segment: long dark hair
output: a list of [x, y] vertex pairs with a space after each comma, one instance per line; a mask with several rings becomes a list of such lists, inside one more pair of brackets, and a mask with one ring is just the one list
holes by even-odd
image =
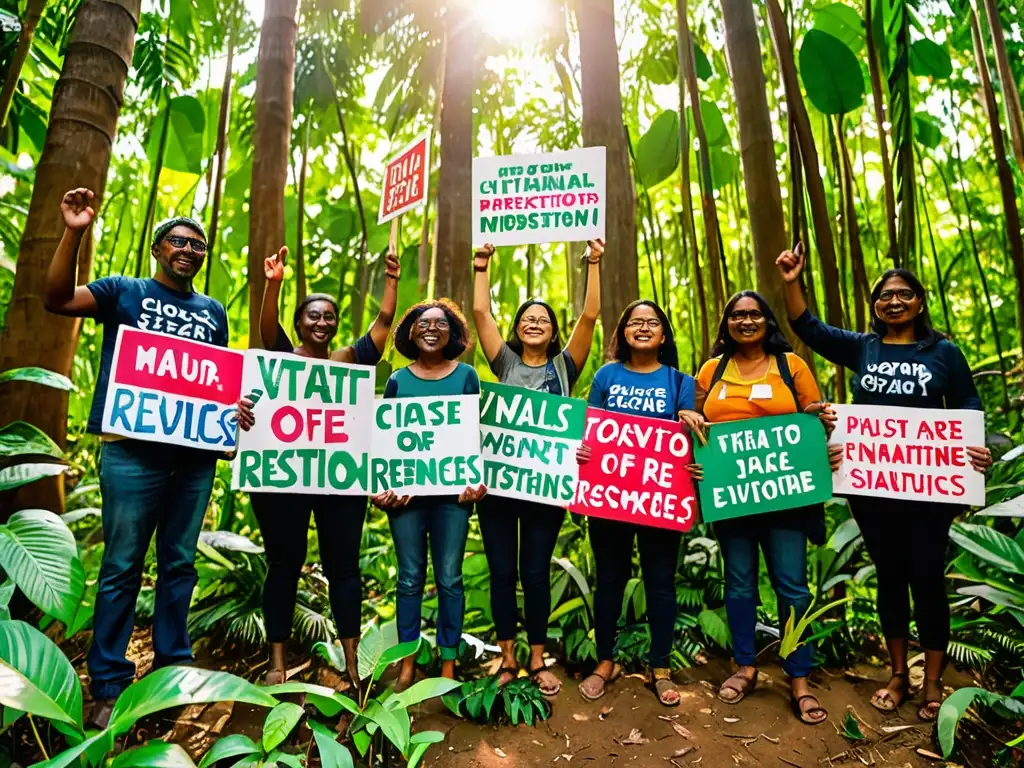
[[394, 348], [407, 359], [416, 360], [419, 356], [420, 350], [411, 339], [411, 331], [414, 324], [428, 309], [438, 308], [442, 310], [449, 325], [449, 341], [442, 352], [445, 359], [454, 361], [467, 349], [469, 336], [468, 325], [464, 315], [456, 303], [446, 298], [422, 302], [413, 306], [404, 314], [394, 332]]
[[655, 302], [648, 300], [637, 300], [627, 306], [620, 317], [615, 331], [613, 345], [611, 352], [614, 359], [624, 363], [629, 362], [631, 355], [631, 351], [625, 336], [626, 325], [635, 309], [641, 306], [646, 306], [653, 309], [662, 325], [662, 329], [665, 339], [658, 353], [658, 360], [661, 364], [678, 370], [679, 366], [677, 351], [671, 322], [665, 313]]
[[510, 349], [518, 355], [523, 355], [524, 345], [518, 333], [518, 327], [525, 312], [530, 308], [536, 306], [542, 307], [547, 313], [551, 322], [552, 336], [546, 351], [548, 359], [552, 359], [562, 351], [562, 341], [560, 335], [560, 327], [555, 313], [551, 306], [539, 299], [531, 299], [521, 305], [517, 311], [508, 335], [506, 342]]
[[895, 268], [886, 271], [873, 286], [870, 297], [870, 321], [871, 329], [879, 336], [884, 337], [888, 331], [888, 325], [875, 313], [875, 305], [879, 299], [884, 286], [889, 280], [895, 277], [901, 278], [914, 292], [921, 302], [921, 308], [914, 320], [915, 337], [919, 341], [935, 342], [943, 338], [933, 327], [927, 305], [927, 292], [924, 286], [912, 272], [901, 268]]
[[793, 351], [791, 345], [785, 337], [771, 308], [764, 298], [754, 290], [744, 290], [735, 294], [727, 303], [720, 321], [718, 333], [711, 352], [711, 357], [717, 357], [721, 355], [733, 356], [738, 345], [729, 332], [728, 327], [728, 319], [738, 301], [744, 298], [750, 298], [756, 301], [766, 321], [766, 334], [762, 344], [766, 354], [775, 355]]
[[319, 301], [325, 301], [333, 306], [336, 317], [340, 314], [339, 307], [336, 300], [331, 295], [320, 293], [308, 294], [303, 301], [296, 307], [293, 318], [293, 326], [301, 341], [300, 322], [303, 315], [308, 306], [313, 303]]

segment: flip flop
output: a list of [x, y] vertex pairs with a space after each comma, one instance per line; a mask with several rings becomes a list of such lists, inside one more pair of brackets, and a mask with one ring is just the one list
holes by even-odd
[[926, 722], [933, 722], [937, 719], [942, 703], [942, 683], [940, 679], [939, 681], [933, 681], [938, 686], [940, 693], [938, 699], [930, 698], [926, 695], [923, 701], [923, 705], [918, 709], [918, 716], [921, 721]]
[[[873, 694], [869, 703], [878, 711], [888, 714], [895, 713], [909, 697], [910, 689], [909, 671], [893, 673], [887, 685]], [[881, 707], [879, 703], [887, 700], [892, 703], [891, 707]], [[899, 680], [903, 681], [896, 690], [891, 687], [893, 682]], [[899, 693], [899, 699], [894, 698]]]
[[541, 672], [547, 671], [547, 667], [542, 663], [539, 667], [527, 670], [531, 680], [537, 687], [544, 696], [555, 696], [561, 691], [561, 682], [557, 683], [553, 690], [545, 690], [537, 678]]
[[664, 668], [652, 669], [652, 676], [651, 687], [661, 705], [668, 707], [678, 707], [681, 701], [681, 695], [674, 701], [666, 701], [663, 695], [674, 690], [678, 695], [679, 691], [675, 683], [672, 679], [670, 669]]
[[[725, 681], [720, 688], [717, 696], [720, 701], [732, 705], [737, 704], [756, 689], [758, 679], [759, 671], [755, 670], [753, 677], [749, 678], [737, 672]], [[726, 689], [736, 691], [739, 695], [735, 698], [729, 699], [722, 696], [722, 691]], [[733, 681], [742, 681], [742, 687], [728, 684]]]
[[[606, 688], [607, 684], [615, 680], [622, 673], [622, 667], [618, 664], [613, 664], [613, 669], [611, 674], [607, 677], [595, 671], [577, 686], [582, 697], [590, 701], [595, 701], [603, 696], [606, 692]], [[592, 677], [596, 677], [602, 680], [605, 684], [599, 694], [593, 696], [587, 693], [582, 685]]]
[[[821, 704], [818, 698], [813, 694], [808, 693], [798, 697], [791, 695], [790, 702], [794, 715], [803, 723], [807, 725], [814, 726], [819, 725], [828, 719], [828, 712]], [[806, 710], [801, 709], [801, 702], [808, 699], [812, 699], [819, 705]], [[815, 712], [822, 712], [825, 716], [818, 720], [806, 719]]]

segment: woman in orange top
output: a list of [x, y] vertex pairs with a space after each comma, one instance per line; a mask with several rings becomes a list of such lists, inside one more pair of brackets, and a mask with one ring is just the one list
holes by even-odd
[[[707, 394], [702, 407], [706, 421], [715, 423], [804, 412], [817, 413], [829, 430], [835, 417], [828, 405], [823, 403], [811, 370], [786, 341], [768, 304], [754, 291], [742, 291], [727, 303], [712, 354], [697, 376], [698, 383]], [[755, 631], [758, 596], [758, 545], [763, 551], [778, 601], [780, 624], [793, 608], [797, 617], [803, 616], [811, 603], [806, 574], [808, 540], [824, 543], [824, 510], [821, 506], [715, 522], [714, 526], [725, 562], [725, 601], [738, 671], [721, 686], [718, 698], [734, 705], [755, 689], [757, 681]], [[812, 669], [813, 645], [803, 644], [782, 663], [791, 680], [791, 700], [794, 713], [805, 724], [816, 725], [827, 720], [827, 712], [810, 690], [806, 679]]]

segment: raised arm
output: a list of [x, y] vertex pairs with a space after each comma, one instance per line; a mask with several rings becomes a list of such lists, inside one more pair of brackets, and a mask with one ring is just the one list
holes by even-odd
[[489, 262], [495, 251], [494, 245], [486, 244], [474, 254], [474, 270], [475, 274], [474, 289], [473, 316], [478, 338], [488, 362], [492, 363], [501, 351], [503, 343], [499, 329], [491, 313], [491, 303], [489, 277]]
[[265, 268], [266, 282], [261, 313], [260, 328], [261, 339], [265, 349], [273, 349], [278, 335], [279, 319], [279, 301], [281, 284], [283, 279], [285, 259], [288, 252], [287, 247], [282, 247], [278, 253], [265, 259]]
[[67, 192], [61, 202], [61, 210], [66, 228], [48, 268], [44, 289], [44, 306], [50, 313], [78, 317], [96, 317], [99, 313], [99, 305], [92, 291], [84, 286], [76, 286], [77, 264], [78, 251], [84, 236], [95, 218], [95, 194], [84, 187]]
[[793, 251], [785, 251], [776, 259], [776, 264], [784, 284], [784, 298], [789, 319], [794, 320], [801, 316], [808, 308], [804, 295], [804, 291], [799, 279], [805, 264], [804, 247], [801, 241]]
[[578, 372], [583, 370], [590, 352], [597, 321], [600, 315], [601, 305], [600, 262], [604, 252], [604, 240], [589, 240], [585, 258], [587, 265], [587, 278], [585, 300], [583, 311], [575, 326], [567, 344], [567, 348]]
[[397, 308], [397, 297], [401, 266], [394, 247], [389, 247], [385, 263], [385, 285], [379, 312], [369, 331], [370, 337], [379, 354], [383, 354], [390, 331], [394, 321]]

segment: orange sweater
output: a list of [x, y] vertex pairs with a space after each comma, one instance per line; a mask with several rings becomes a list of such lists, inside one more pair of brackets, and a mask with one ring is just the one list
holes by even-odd
[[[725, 422], [767, 416], [785, 415], [798, 412], [791, 391], [780, 375], [777, 362], [773, 357], [764, 376], [749, 380], [742, 379], [735, 360], [730, 360], [722, 378], [711, 387], [711, 382], [720, 360], [716, 358], [707, 361], [701, 368], [696, 380], [707, 394], [704, 404], [704, 417], [711, 423]], [[808, 405], [821, 400], [820, 392], [812, 373], [805, 362], [794, 353], [785, 353], [799, 401], [799, 410], [803, 410]], [[752, 393], [758, 396], [751, 400]]]

